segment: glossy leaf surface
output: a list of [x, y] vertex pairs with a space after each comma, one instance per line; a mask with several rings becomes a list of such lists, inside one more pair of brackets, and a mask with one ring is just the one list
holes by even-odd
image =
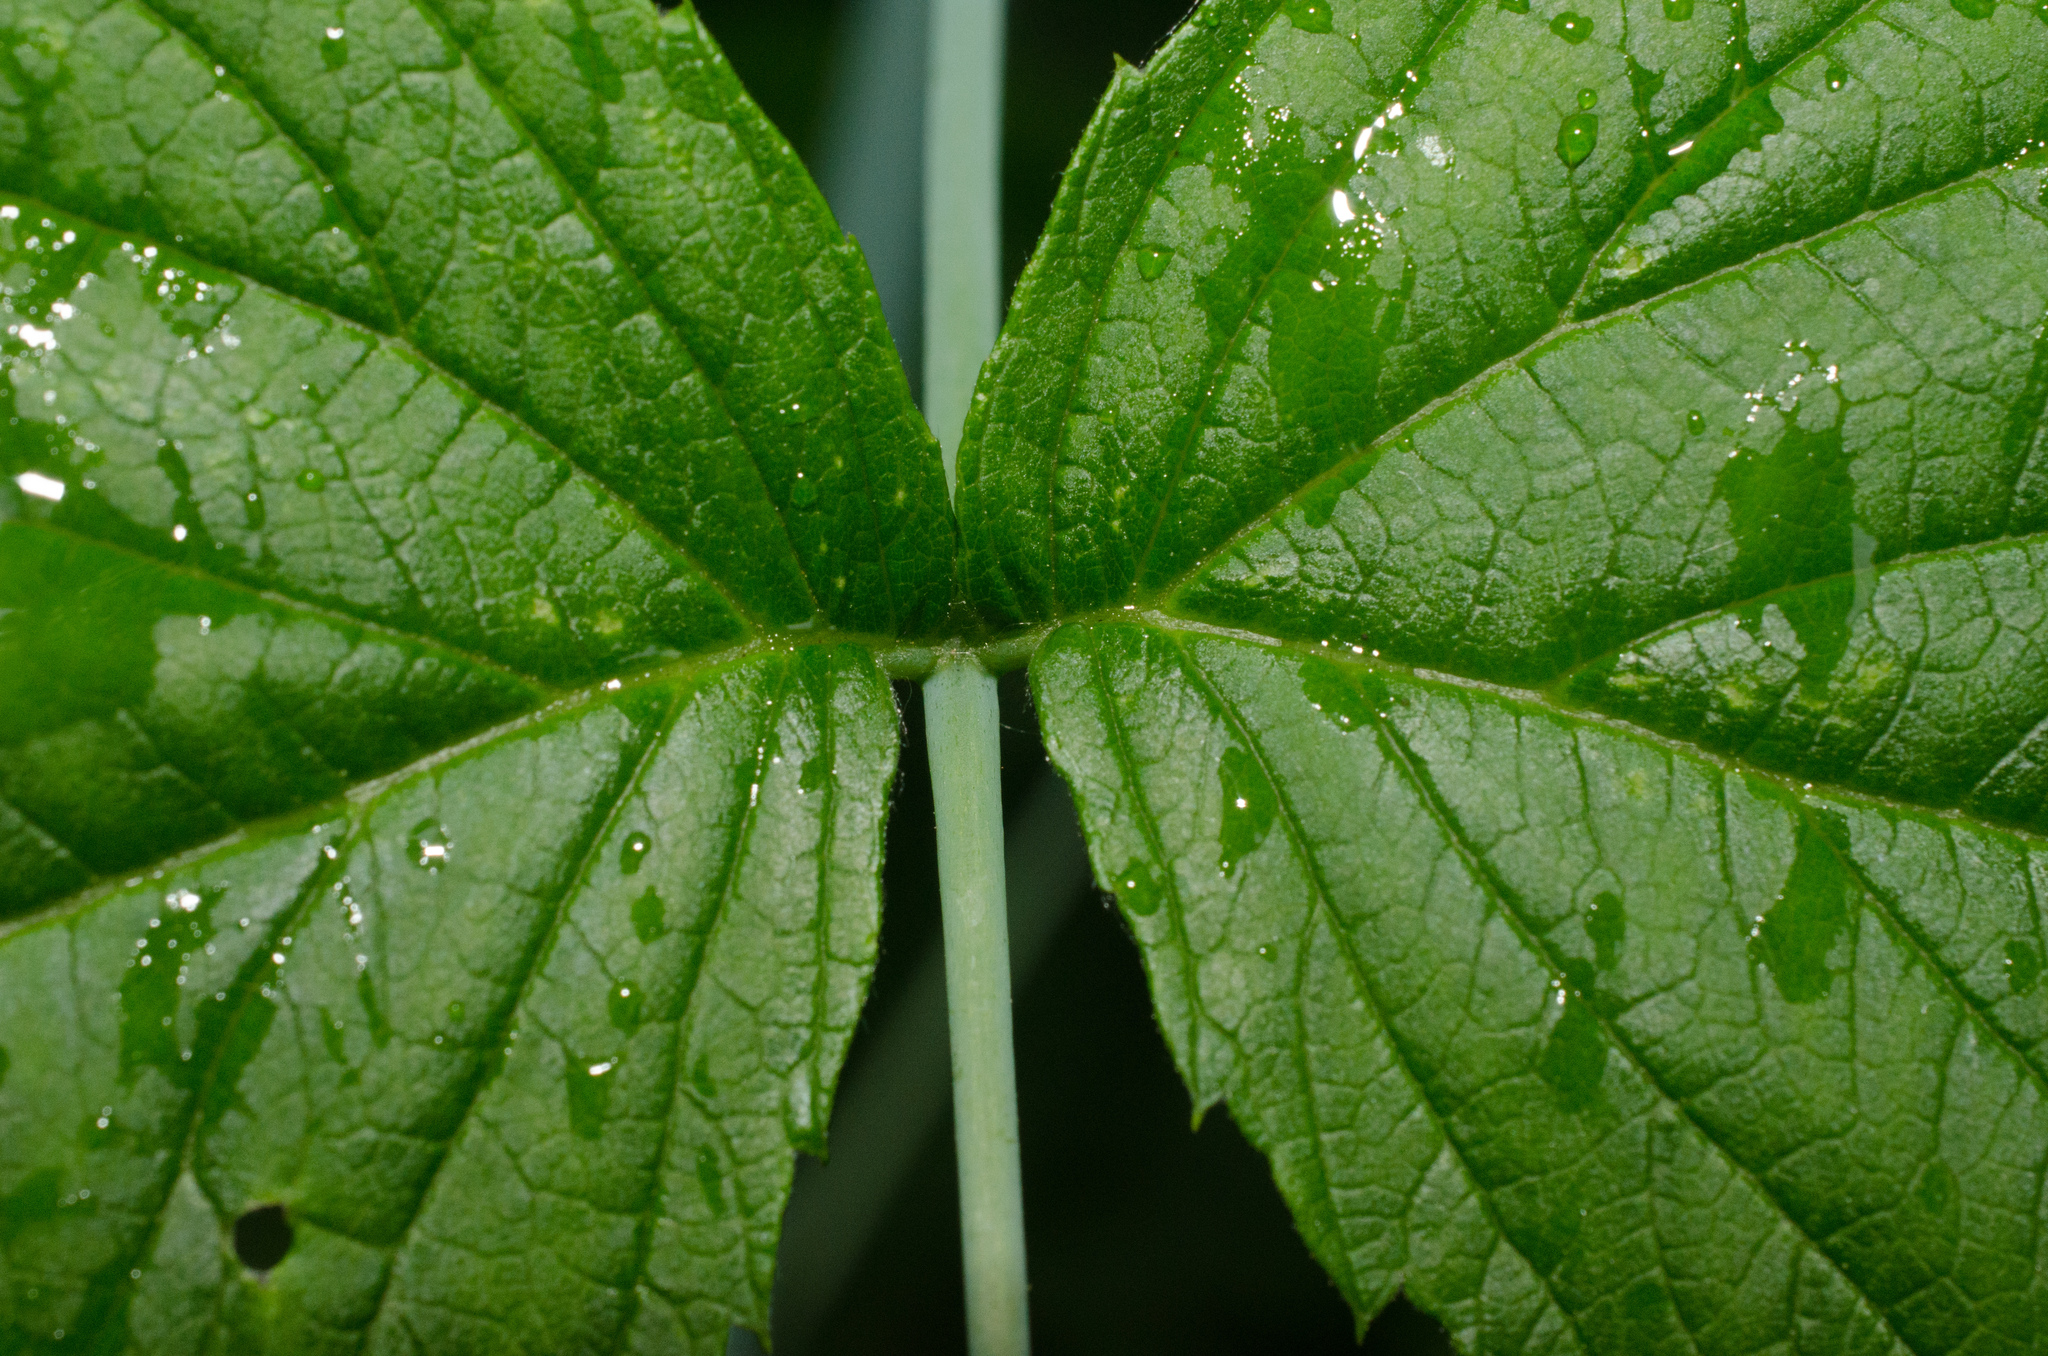
[[2048, 24], [2032, 6], [1924, 3], [1289, 3], [1209, 3], [1144, 71], [1121, 70], [1080, 150], [981, 388], [962, 457], [963, 579], [990, 623], [1060, 623], [1032, 662], [1049, 751], [1075, 787], [1096, 868], [1139, 937], [1162, 1025], [1199, 1108], [1221, 1099], [1268, 1153], [1305, 1238], [1363, 1318], [1403, 1287], [1471, 1352], [2036, 1351], [2048, 1308], [2048, 1076], [2043, 951], [2048, 490]]
[[[1097, 869], [1138, 935], [1166, 1036], [1200, 1107], [1221, 1099], [1268, 1154], [1306, 1240], [1362, 1317], [1403, 1287], [1473, 1352], [2033, 1352], [2048, 1332], [2048, 1015], [2040, 894], [2048, 882], [2048, 430], [2048, 14], [2012, 0], [1389, 0], [1212, 0], [1143, 72], [1121, 69], [1082, 146], [977, 395], [961, 456], [961, 585], [1002, 655], [1027, 645], [1048, 748], [1074, 786]], [[792, 1148], [815, 1148], [874, 949], [880, 831], [897, 734], [873, 643], [932, 636], [953, 600], [953, 523], [859, 258], [692, 17], [632, 4], [0, 1], [0, 283], [8, 312], [0, 464], [0, 1335], [24, 1351], [718, 1351], [732, 1322], [761, 1326]], [[288, 1207], [293, 1245], [261, 1279], [235, 1256], [233, 1221], [271, 1202]]]
[[1221, 1099], [1269, 1157], [1306, 1240], [1360, 1314], [1371, 1314], [1400, 1286], [1475, 1352], [2032, 1350], [2045, 1286], [2040, 1186], [2048, 1144], [2048, 994], [2039, 981], [2048, 844], [1988, 826], [1786, 783], [1531, 697], [1324, 655], [1136, 626], [1063, 629], [1034, 661], [1051, 753], [1075, 785], [1096, 862], [1143, 946], [1161, 1024], [1200, 1105]]
[[[764, 1328], [773, 1252], [798, 1146], [820, 1152], [831, 1092], [874, 958], [883, 806], [896, 755], [894, 710], [871, 656], [852, 648], [782, 652], [556, 707], [306, 815], [89, 896], [0, 936], [8, 1073], [0, 1086], [10, 1350], [277, 1351], [722, 1350], [733, 1322]], [[284, 1260], [259, 1277], [236, 1260], [228, 1229], [247, 1209], [283, 1202], [295, 1237]]]
[[[869, 643], [930, 628], [952, 594], [951, 535], [936, 449], [911, 403], [862, 260], [687, 8], [664, 16], [643, 4], [156, 4], [28, 0], [0, 5], [0, 367], [0, 1324], [0, 1350], [192, 1352], [722, 1351], [733, 1322], [760, 1328], [795, 1149], [821, 1150], [831, 1093], [875, 955], [882, 823], [897, 752], [894, 704]], [[281, 1203], [293, 1234], [281, 1261], [237, 1256], [237, 1219]]]

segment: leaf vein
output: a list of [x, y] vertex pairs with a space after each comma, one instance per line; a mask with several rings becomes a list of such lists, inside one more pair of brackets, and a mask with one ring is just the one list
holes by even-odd
[[1315, 475], [1192, 560], [1183, 571], [1145, 596], [1154, 601], [1167, 598], [1252, 536], [1272, 525], [1276, 516], [1318, 488], [1379, 460], [1421, 421], [1470, 396], [1494, 378], [1518, 368], [1560, 340], [1610, 324], [1622, 318], [1645, 314], [1650, 307], [1740, 273], [1762, 262], [1802, 252], [1809, 245], [1902, 208], [1971, 183], [1987, 184], [1996, 167], [1976, 170], [1889, 203], [1692, 279], [1680, 287], [1598, 315], [1562, 322], [1539, 335], [1522, 348], [1473, 373], [1456, 387], [1429, 401]]
[[691, 360], [718, 404], [737, 441], [747, 450], [748, 460], [779, 525], [791, 559], [816, 611], [819, 604], [787, 516], [769, 487], [758, 449], [736, 416], [723, 385], [710, 379], [709, 369], [690, 341], [677, 313], [659, 297], [622, 247], [614, 240], [610, 228], [569, 177], [552, 151], [535, 135], [498, 84], [477, 61], [469, 44], [457, 35], [444, 10], [444, 0], [415, 0], [419, 10], [452, 48], [461, 52], [466, 66], [491, 99], [493, 105], [524, 140], [587, 225], [607, 255], [616, 263], [662, 326]]
[[[678, 691], [664, 715], [599, 815], [594, 816], [587, 840], [579, 847], [545, 924], [521, 962], [515, 990], [499, 1022], [483, 1042], [483, 1048], [501, 1047], [547, 957], [573, 901], [587, 882], [591, 868], [616, 819], [663, 748], [684, 704], [684, 695]], [[367, 1344], [389, 1297], [400, 1259], [440, 1180], [441, 1169], [454, 1156], [479, 1102], [505, 1065], [488, 1063], [474, 1075], [454, 1118], [454, 1124], [394, 1242], [388, 1245], [389, 1257], [361, 1332], [363, 1344]]]
[[[1877, 905], [1882, 916], [1934, 975], [1940, 976], [1941, 986], [1961, 1007], [1975, 1027], [1994, 1045], [2009, 1053], [2041, 1095], [2048, 1098], [2048, 1071], [1991, 1018], [1984, 1003], [1970, 991], [1951, 967], [1944, 962], [1921, 930], [1900, 910], [1888, 892], [1881, 890], [1863, 865], [1850, 853], [1843, 850], [1816, 820], [1811, 806], [1803, 799], [1799, 803], [1802, 816], [1812, 831], [1827, 843], [1831, 852], [1858, 883], [1863, 893]], [[1944, 1064], [1942, 1078], [1947, 1078]]]
[[[203, 1071], [178, 1134], [178, 1153], [168, 1161], [174, 1166], [165, 1179], [162, 1197], [148, 1214], [149, 1225], [140, 1244], [127, 1260], [127, 1266], [118, 1270], [116, 1298], [101, 1310], [99, 1322], [78, 1334], [85, 1344], [96, 1344], [112, 1321], [127, 1310], [124, 1301], [138, 1286], [133, 1274], [156, 1246], [178, 1181], [194, 1168], [205, 1108], [212, 1096], [222, 1062], [265, 972], [273, 968], [271, 957], [283, 938], [324, 890], [336, 860], [319, 853], [291, 903], [279, 912], [258, 948], [252, 951], [240, 970], [230, 991], [234, 1007], [211, 1049], [206, 1052]], [[217, 1211], [221, 1205], [208, 1193], [209, 1201]]]
[[[766, 630], [760, 618], [708, 569], [690, 547], [653, 523], [637, 506], [513, 410], [488, 395], [442, 363], [403, 334], [377, 329], [311, 298], [256, 277], [200, 252], [189, 239], [168, 246], [201, 264], [310, 309], [346, 327], [355, 327], [434, 374], [498, 419], [503, 420], [538, 449], [553, 456], [574, 477], [589, 486], [622, 515], [691, 565], [698, 579], [715, 591], [745, 629], [757, 635]], [[28, 195], [9, 192], [12, 199], [78, 220], [104, 233], [153, 238], [142, 232], [124, 230], [94, 219], [69, 206], [50, 205]]]
[[1440, 1140], [1457, 1159], [1461, 1172], [1476, 1193], [1498, 1240], [1513, 1250], [1543, 1286], [1552, 1304], [1568, 1324], [1581, 1351], [1588, 1349], [1576, 1315], [1559, 1298], [1551, 1276], [1542, 1271], [1505, 1230], [1490, 1193], [1481, 1183], [1462, 1146], [1449, 1132], [1447, 1115], [1438, 1106], [1390, 1024], [1382, 1002], [1367, 980], [1370, 970], [1345, 927], [1319, 858], [1310, 845], [1309, 836], [1283, 780], [1276, 775], [1264, 748], [1241, 715], [1219, 689], [1178, 635], [1171, 637], [1187, 671], [1219, 717], [1242, 739], [1274, 792], [1289, 845], [1309, 875], [1318, 907], [1325, 915], [1356, 985], [1373, 1010], [1375, 1023], [1383, 1033], [1418, 1104], [1427, 1111]]
[[[1393, 760], [1453, 850], [1462, 860], [1469, 878], [1495, 900], [1527, 950], [1561, 972], [1564, 960], [1523, 915], [1517, 898], [1483, 856], [1398, 730], [1388, 719], [1375, 713], [1375, 720], [1394, 754]], [[1674, 1095], [1654, 1068], [1608, 1018], [1587, 1003], [1584, 1010], [1599, 1024], [1607, 1044], [1625, 1057], [1666, 1105], [1673, 1107], [1735, 1172], [1746, 1177], [1762, 1199], [1771, 1203], [1777, 1215], [1822, 1256], [1903, 1349], [1933, 1356], [1903, 1339], [1889, 1317], [1791, 1211], [1781, 1196], [1758, 1174], [1732, 1154], [1699, 1119], [1687, 1102]]]
[[[752, 797], [734, 824], [723, 851], [716, 905], [704, 928], [704, 940], [682, 982], [680, 1015], [674, 1025], [669, 1096], [653, 1161], [655, 1165], [648, 1198], [636, 1228], [635, 1257], [628, 1287], [637, 1297], [651, 1259], [654, 1224], [666, 1200], [661, 1178], [673, 1135], [675, 1116], [687, 1076], [681, 1066], [698, 1011], [696, 1004], [698, 986], [710, 964], [710, 954], [731, 904], [740, 867], [750, 848], [753, 830], [758, 818], [758, 797]], [[621, 1324], [611, 1347], [614, 1353], [623, 1351], [632, 1329], [631, 1319]], [[761, 708], [765, 711], [781, 712], [788, 690], [786, 669], [772, 705]], [[715, 1114], [705, 1117], [731, 1159], [731, 1144]], [[777, 717], [763, 714], [755, 748], [763, 747]], [[749, 1288], [753, 1289], [753, 1268], [746, 1269]]]

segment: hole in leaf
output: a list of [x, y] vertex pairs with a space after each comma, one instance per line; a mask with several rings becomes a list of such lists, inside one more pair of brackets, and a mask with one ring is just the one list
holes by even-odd
[[266, 1272], [272, 1269], [285, 1257], [293, 1242], [293, 1231], [283, 1205], [271, 1204], [249, 1210], [237, 1219], [234, 1226], [234, 1244], [236, 1255], [243, 1265], [254, 1271]]

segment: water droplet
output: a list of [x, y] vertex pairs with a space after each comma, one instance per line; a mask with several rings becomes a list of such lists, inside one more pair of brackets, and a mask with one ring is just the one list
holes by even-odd
[[592, 1063], [570, 1061], [566, 1068], [567, 1098], [571, 1129], [579, 1138], [596, 1139], [601, 1136], [614, 1080], [607, 1077], [617, 1065], [615, 1060]]
[[800, 794], [811, 794], [823, 789], [830, 781], [832, 774], [831, 760], [827, 754], [821, 751], [803, 762], [799, 780]]
[[1686, 417], [1685, 425], [1688, 435], [1698, 436], [1704, 433], [1705, 429], [1704, 419], [1701, 413], [1697, 411], [1689, 411]]
[[1174, 253], [1171, 247], [1160, 245], [1152, 245], [1141, 248], [1137, 253], [1137, 266], [1141, 277], [1148, 281], [1156, 280], [1164, 273]]
[[1624, 904], [1620, 896], [1612, 892], [1603, 891], [1596, 896], [1585, 915], [1585, 931], [1595, 947], [1596, 966], [1602, 970], [1613, 969], [1626, 935], [1626, 924]]
[[450, 857], [450, 839], [444, 827], [433, 819], [425, 819], [416, 824], [411, 832], [411, 849], [413, 860], [421, 867], [436, 870], [445, 865]]
[[631, 920], [636, 936], [643, 945], [650, 945], [666, 933], [664, 902], [657, 892], [651, 888], [634, 903], [631, 909]]
[[625, 841], [621, 850], [620, 869], [623, 875], [635, 875], [644, 862], [651, 845], [649, 837], [645, 833], [636, 832], [629, 835]]
[[[790, 1073], [785, 1119], [786, 1129], [792, 1132], [792, 1143], [799, 1143], [814, 1138], [813, 1129], [817, 1122], [815, 1103], [807, 1064], [799, 1063]], [[818, 1143], [822, 1148], [822, 1138], [817, 1138]]]
[[1936, 1159], [1923, 1169], [1912, 1193], [1913, 1197], [1927, 1214], [1938, 1218], [1947, 1214], [1959, 1195], [1958, 1182], [1952, 1169], [1942, 1160]]
[[460, 1022], [464, 1015], [465, 1009], [463, 1004], [459, 1001], [451, 1001], [447, 1006], [446, 1011], [452, 1022]]
[[1330, 33], [1333, 27], [1331, 7], [1329, 0], [1287, 0], [1283, 10], [1295, 28], [1312, 33]]
[[1114, 894], [1127, 912], [1136, 917], [1148, 917], [1157, 912], [1165, 894], [1153, 874], [1150, 864], [1142, 859], [1133, 859], [1113, 882]]
[[1663, 15], [1669, 22], [1684, 22], [1690, 20], [1694, 11], [1694, 0], [1663, 0]]
[[790, 497], [792, 504], [799, 508], [808, 507], [817, 502], [818, 490], [816, 482], [807, 478], [800, 472], [792, 486]]
[[[1561, 1002], [1558, 1020], [1550, 1033], [1538, 1065], [1539, 1075], [1555, 1090], [1565, 1110], [1577, 1112], [1593, 1102], [1605, 1073], [1608, 1050], [1597, 1019], [1584, 1002]], [[1560, 989], [1559, 999], [1566, 996]]]
[[1316, 656], [1304, 663], [1301, 671], [1303, 695], [1314, 709], [1339, 729], [1347, 732], [1369, 727], [1374, 723], [1379, 713], [1390, 705], [1391, 697], [1378, 677], [1369, 673], [1353, 674], [1332, 661]]
[[1750, 957], [1769, 971], [1784, 1001], [1795, 1004], [1811, 1003], [1830, 994], [1835, 974], [1828, 964], [1828, 956], [1849, 921], [1847, 874], [1835, 849], [1809, 823], [1800, 822], [1793, 863], [1774, 906], [1758, 921], [1749, 941]]
[[326, 477], [319, 470], [309, 467], [299, 472], [295, 482], [301, 490], [312, 493], [318, 493], [324, 490], [327, 482]]
[[632, 1032], [640, 1026], [645, 993], [636, 986], [628, 983], [615, 985], [608, 989], [607, 1000], [608, 1013], [611, 1024], [617, 1029], [626, 1032]]
[[267, 517], [265, 503], [260, 491], [252, 490], [245, 495], [245, 521], [248, 528], [254, 532], [264, 528]]
[[1598, 101], [1598, 92], [1590, 88], [1581, 88], [1577, 94], [1578, 107], [1582, 110], [1589, 110], [1594, 108]]
[[723, 1191], [723, 1175], [720, 1170], [716, 1155], [709, 1146], [699, 1147], [696, 1159], [696, 1170], [700, 1188], [707, 1206], [718, 1219], [726, 1216], [727, 1209]]
[[374, 987], [368, 973], [364, 971], [358, 974], [357, 981], [358, 998], [364, 1010], [373, 1045], [380, 1050], [386, 1047], [394, 1034], [377, 1001]]
[[1827, 86], [1830, 91], [1838, 91], [1846, 85], [1850, 78], [1850, 73], [1847, 68], [1838, 63], [1831, 63], [1826, 70], [1826, 76]]
[[1565, 10], [1551, 21], [1550, 28], [1555, 35], [1574, 45], [1583, 42], [1591, 35], [1593, 22], [1589, 17]]
[[324, 67], [330, 71], [336, 70], [346, 64], [348, 57], [348, 48], [344, 29], [337, 27], [329, 27], [325, 32], [319, 47]]
[[1227, 875], [1264, 840], [1277, 814], [1279, 801], [1255, 755], [1233, 746], [1225, 750], [1217, 771], [1223, 799], [1219, 836], [1219, 869]]
[[1581, 112], [1565, 118], [1559, 129], [1556, 146], [1558, 156], [1568, 168], [1575, 168], [1589, 157], [1596, 145], [1599, 125], [1597, 115], [1587, 112]]
[[2024, 995], [2032, 991], [2039, 980], [2043, 967], [2043, 961], [2039, 952], [2017, 941], [2008, 941], [2004, 949], [2009, 984], [2013, 995]]
[[333, 1018], [324, 1006], [319, 1009], [319, 1029], [323, 1044], [332, 1062], [338, 1065], [346, 1066], [348, 1062], [345, 1040], [345, 1027], [343, 1022]]
[[1996, 5], [1995, 0], [1950, 0], [1952, 8], [1966, 19], [1979, 21], [1991, 18], [1995, 12]]
[[715, 1100], [718, 1094], [717, 1086], [710, 1069], [709, 1052], [705, 1050], [699, 1057], [692, 1068], [691, 1081], [693, 1086], [701, 1096], [708, 1100]]

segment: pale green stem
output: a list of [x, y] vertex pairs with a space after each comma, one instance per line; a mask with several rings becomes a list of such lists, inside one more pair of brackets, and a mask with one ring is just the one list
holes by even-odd
[[[970, 1356], [1029, 1356], [1029, 1325], [1013, 1043], [996, 680], [972, 658], [941, 659], [924, 688], [928, 751], [935, 795], [968, 1332]], [[930, 0], [925, 143], [925, 316], [923, 389], [926, 419], [940, 440], [949, 495], [955, 492], [957, 453], [980, 365], [996, 339], [1000, 299], [999, 192], [1004, 0]]]
[[955, 484], [957, 452], [979, 368], [995, 342], [999, 323], [1001, 274], [999, 189], [1004, 35], [1004, 0], [930, 0], [925, 140], [925, 255], [926, 267], [923, 394], [927, 421], [940, 440], [949, 493]]
[[1006, 914], [997, 681], [970, 658], [944, 663], [924, 685], [927, 742], [937, 814], [937, 851], [942, 903], [968, 1333], [970, 1356], [1027, 1356], [1030, 1344], [1011, 1008], [1009, 941]]

